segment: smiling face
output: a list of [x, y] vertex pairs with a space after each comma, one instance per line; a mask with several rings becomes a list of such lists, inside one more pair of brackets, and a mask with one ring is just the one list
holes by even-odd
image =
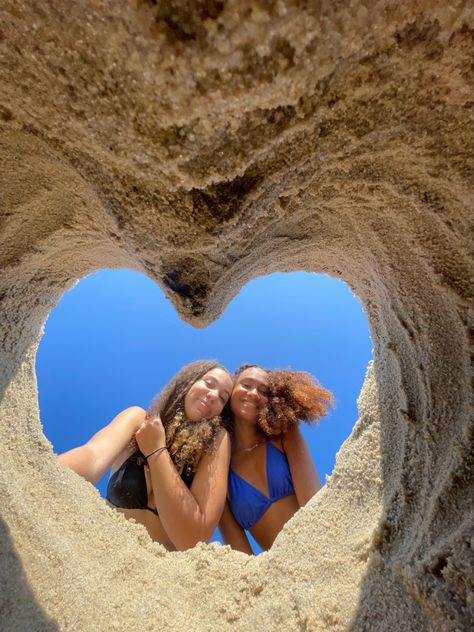
[[213, 417], [221, 413], [231, 394], [233, 385], [232, 379], [228, 373], [222, 368], [216, 367], [206, 373], [191, 386], [184, 399], [184, 409], [185, 415], [188, 420], [196, 422], [206, 418]]
[[241, 372], [238, 376], [231, 397], [231, 409], [236, 419], [256, 424], [260, 412], [266, 405], [268, 401], [268, 375], [266, 371], [258, 367], [250, 367]]

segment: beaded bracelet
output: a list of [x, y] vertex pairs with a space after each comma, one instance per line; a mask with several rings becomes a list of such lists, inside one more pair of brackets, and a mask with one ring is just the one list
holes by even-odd
[[145, 456], [145, 459], [148, 460], [153, 454], [161, 452], [165, 450], [167, 450], [167, 446], [163, 446], [156, 449], [149, 454]]

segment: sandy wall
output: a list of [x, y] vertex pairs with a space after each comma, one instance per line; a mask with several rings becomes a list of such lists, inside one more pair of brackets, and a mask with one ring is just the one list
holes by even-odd
[[[104, 0], [23, 2], [4, 0], [0, 8], [0, 371], [2, 440], [0, 444], [0, 628], [6, 630], [101, 630], [358, 631], [433, 632], [467, 630], [473, 621], [472, 400], [470, 369], [469, 309], [471, 304], [470, 215], [472, 208], [472, 5], [467, 2], [396, 2], [137, 1], [121, 3]], [[338, 455], [335, 470], [323, 491], [288, 523], [270, 551], [254, 559], [215, 544], [172, 555], [150, 541], [144, 530], [106, 507], [94, 489], [71, 472], [59, 470], [39, 421], [34, 363], [44, 321], [65, 290], [85, 274], [102, 267], [129, 267], [149, 275], [163, 288], [182, 317], [201, 327], [214, 320], [246, 281], [272, 271], [308, 270], [327, 273], [346, 281], [361, 300], [370, 322], [375, 352], [359, 401], [360, 418]]]

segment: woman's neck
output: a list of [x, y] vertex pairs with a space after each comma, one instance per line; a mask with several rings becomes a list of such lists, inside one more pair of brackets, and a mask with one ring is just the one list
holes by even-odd
[[254, 447], [257, 444], [263, 440], [263, 434], [258, 430], [257, 426], [252, 425], [247, 422], [241, 421], [238, 419], [234, 419], [234, 439], [233, 443], [236, 450]]

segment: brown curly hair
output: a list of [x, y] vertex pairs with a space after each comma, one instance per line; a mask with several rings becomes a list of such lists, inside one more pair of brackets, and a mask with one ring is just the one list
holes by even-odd
[[265, 436], [279, 436], [284, 435], [301, 421], [308, 423], [315, 423], [322, 416], [328, 414], [328, 408], [333, 405], [333, 397], [331, 392], [323, 388], [310, 373], [301, 371], [279, 370], [270, 370], [258, 365], [245, 364], [238, 368], [234, 374], [235, 379], [247, 368], [258, 368], [266, 372], [268, 376], [268, 404], [260, 413], [257, 425]]
[[[166, 444], [172, 460], [179, 472], [185, 467], [188, 474], [195, 472], [198, 463], [202, 455], [212, 450], [217, 433], [222, 428], [228, 428], [230, 424], [230, 410], [228, 401], [220, 415], [194, 422], [186, 419], [184, 415], [184, 399], [190, 387], [212, 369], [217, 368], [223, 369], [232, 377], [225, 367], [212, 360], [202, 360], [188, 364], [179, 371], [152, 401], [146, 413], [146, 420], [160, 415], [166, 434]], [[139, 449], [134, 437], [131, 443], [132, 448]]]

